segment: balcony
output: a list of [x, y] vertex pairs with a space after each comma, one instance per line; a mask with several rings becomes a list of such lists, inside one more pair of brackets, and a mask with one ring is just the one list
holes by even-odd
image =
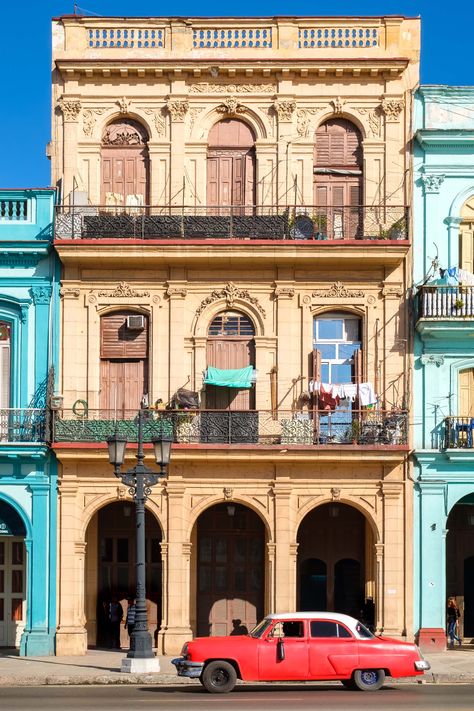
[[[320, 412], [266, 411], [170, 410], [149, 413], [144, 426], [144, 440], [150, 442], [152, 438], [164, 432], [171, 435], [175, 443], [191, 445], [232, 445], [279, 446], [296, 445], [308, 447], [353, 445], [385, 447], [407, 445], [408, 427], [408, 416], [405, 411], [339, 410], [328, 414]], [[55, 413], [53, 438], [55, 443], [70, 443], [105, 442], [106, 438], [115, 433], [123, 435], [131, 442], [137, 442], [136, 411], [127, 411], [117, 416], [113, 411], [89, 410], [81, 415], [74, 415], [72, 411], [65, 410]]]
[[55, 240], [160, 240], [171, 241], [248, 240], [287, 243], [296, 241], [337, 244], [343, 242], [395, 242], [408, 240], [409, 215], [407, 207], [394, 205], [325, 207], [313, 206], [248, 206], [141, 206], [133, 207], [111, 206], [57, 206], [55, 218]]
[[22, 443], [36, 443], [45, 442], [49, 437], [47, 425], [47, 414], [45, 409], [35, 408], [18, 409], [10, 408], [6, 408], [0, 409], [0, 445]]
[[474, 287], [470, 286], [422, 286], [418, 294], [418, 319], [449, 319], [474, 318]]

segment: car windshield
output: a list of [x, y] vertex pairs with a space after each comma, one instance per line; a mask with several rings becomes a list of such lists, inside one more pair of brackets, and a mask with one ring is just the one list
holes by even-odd
[[365, 638], [374, 638], [375, 636], [371, 631], [360, 622], [357, 622], [356, 626], [356, 630], [360, 637]]
[[249, 633], [251, 637], [256, 638], [260, 638], [272, 623], [272, 619], [265, 618], [260, 622], [252, 629], [250, 633]]

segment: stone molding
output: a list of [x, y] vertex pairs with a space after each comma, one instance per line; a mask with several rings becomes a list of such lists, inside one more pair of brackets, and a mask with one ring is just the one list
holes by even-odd
[[276, 85], [272, 83], [262, 84], [216, 84], [204, 82], [190, 85], [189, 90], [190, 94], [215, 94], [215, 93], [232, 95], [237, 93], [275, 93], [277, 89]]
[[225, 115], [230, 117], [245, 113], [247, 109], [233, 96], [230, 96], [225, 98], [221, 104], [216, 108], [217, 112]]
[[420, 176], [423, 186], [425, 195], [430, 193], [437, 194], [440, 192], [440, 187], [443, 182], [445, 178], [444, 174], [427, 173]]
[[405, 101], [401, 98], [396, 99], [390, 98], [385, 98], [382, 100], [381, 107], [382, 111], [385, 115], [387, 122], [397, 122], [401, 113], [405, 106]]
[[67, 98], [63, 96], [58, 100], [57, 105], [63, 114], [64, 120], [66, 122], [76, 122], [79, 115], [81, 111], [81, 103], [79, 98]]
[[104, 289], [97, 292], [97, 297], [125, 298], [146, 298], [150, 297], [150, 291], [137, 291], [132, 288], [128, 283], [122, 281], [118, 283], [114, 289]]
[[316, 290], [312, 292], [312, 297], [327, 298], [360, 298], [365, 297], [365, 293], [361, 290], [355, 290], [347, 289], [345, 285], [341, 282], [337, 281], [329, 288]]
[[337, 98], [329, 102], [332, 107], [335, 114], [338, 115], [342, 114], [344, 106], [347, 102], [339, 96], [337, 96]]
[[423, 366], [428, 365], [435, 365], [439, 367], [444, 364], [445, 355], [441, 354], [422, 354], [419, 359], [420, 362]]
[[167, 108], [171, 116], [172, 122], [184, 122], [187, 113], [189, 108], [189, 102], [184, 99], [173, 99], [169, 97], [167, 100]]
[[284, 100], [278, 99], [273, 102], [273, 106], [278, 116], [279, 121], [286, 121], [288, 122], [292, 120], [292, 115], [296, 108], [296, 102], [293, 100]]

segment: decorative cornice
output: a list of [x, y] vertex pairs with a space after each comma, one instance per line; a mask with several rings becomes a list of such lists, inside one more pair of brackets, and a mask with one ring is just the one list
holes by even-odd
[[405, 104], [403, 98], [395, 99], [384, 98], [382, 101], [381, 106], [382, 111], [385, 115], [387, 122], [397, 122], [400, 114], [404, 108]]
[[445, 148], [464, 147], [471, 149], [474, 142], [474, 130], [470, 129], [418, 129], [414, 137], [422, 147], [427, 149], [434, 148]]
[[233, 96], [229, 96], [224, 99], [222, 103], [216, 109], [218, 112], [229, 116], [234, 116], [238, 114], [242, 114], [246, 112], [246, 107], [239, 103], [237, 99]]
[[63, 96], [58, 100], [57, 105], [63, 113], [64, 119], [67, 122], [75, 122], [80, 114], [81, 108], [81, 101], [77, 98], [67, 98]]
[[184, 122], [186, 114], [189, 108], [189, 104], [187, 100], [177, 99], [167, 98], [167, 108], [171, 116], [172, 122]]
[[424, 365], [435, 365], [439, 367], [444, 364], [444, 354], [424, 354], [419, 357], [420, 364]]
[[353, 290], [347, 289], [343, 283], [338, 281], [339, 282], [334, 282], [332, 286], [328, 289], [322, 289], [311, 292], [313, 297], [326, 298], [358, 298], [365, 297], [365, 293], [361, 290]]
[[440, 192], [440, 187], [443, 182], [445, 178], [444, 174], [425, 173], [420, 176], [423, 186], [425, 194], [432, 193], [436, 194]]
[[225, 299], [226, 303], [229, 308], [233, 307], [236, 299], [240, 299], [249, 303], [256, 307], [263, 317], [266, 318], [266, 313], [256, 298], [251, 296], [247, 289], [239, 289], [233, 282], [229, 282], [224, 288], [212, 291], [210, 295], [203, 300], [196, 311], [196, 316], [199, 316], [205, 309], [210, 304], [220, 300]]
[[296, 108], [296, 102], [293, 100], [284, 100], [276, 99], [273, 103], [274, 108], [278, 116], [279, 121], [291, 121], [293, 113]]
[[276, 90], [276, 85], [271, 83], [265, 84], [215, 84], [202, 82], [197, 84], [192, 84], [189, 89], [190, 94], [212, 94], [216, 93], [234, 95], [232, 94], [259, 93], [274, 93]]
[[111, 290], [102, 290], [98, 292], [98, 297], [125, 298], [144, 298], [150, 296], [150, 291], [135, 291], [130, 285], [125, 282], [119, 282], [115, 288]]
[[49, 285], [40, 285], [31, 287], [30, 291], [33, 301], [35, 305], [45, 305], [49, 304], [51, 297], [52, 291], [52, 287]]

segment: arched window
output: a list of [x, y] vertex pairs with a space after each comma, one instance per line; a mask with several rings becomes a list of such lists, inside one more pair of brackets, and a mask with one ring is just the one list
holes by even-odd
[[314, 169], [314, 200], [319, 218], [319, 228], [329, 239], [352, 239], [361, 236], [362, 217], [360, 207], [362, 203], [362, 169], [363, 165], [362, 148], [362, 139], [359, 129], [347, 119], [330, 119], [318, 127], [315, 138]]
[[102, 136], [101, 161], [101, 201], [102, 205], [135, 207], [147, 204], [149, 200], [149, 174], [148, 135], [143, 126], [131, 119], [120, 119], [107, 125]]
[[209, 327], [208, 336], [234, 336], [253, 337], [255, 334], [254, 326], [251, 320], [244, 314], [237, 312], [229, 311], [225, 311], [220, 313], [214, 318]]
[[209, 132], [208, 145], [207, 174], [207, 204], [214, 207], [243, 206], [252, 206], [255, 202], [255, 136], [251, 128], [243, 121], [236, 119], [225, 119], [216, 123]]

